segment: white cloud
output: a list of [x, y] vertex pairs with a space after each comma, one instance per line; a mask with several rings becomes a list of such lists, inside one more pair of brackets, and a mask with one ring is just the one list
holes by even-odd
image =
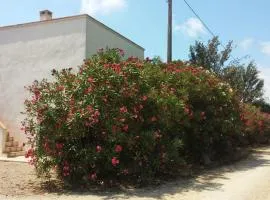
[[244, 50], [246, 51], [247, 50], [253, 45], [254, 41], [252, 38], [246, 38], [248, 39], [244, 39], [244, 40], [240, 42], [239, 46]]
[[82, 0], [81, 3], [81, 13], [85, 13], [90, 15], [103, 14], [110, 14], [110, 13], [119, 11], [123, 9], [127, 6], [127, 1], [125, 0]]
[[266, 42], [262, 42], [260, 43], [261, 47], [261, 52], [265, 54], [270, 56], [270, 41]]
[[264, 96], [267, 100], [268, 99], [269, 102], [270, 98], [270, 68], [260, 65], [258, 65], [258, 69], [260, 72], [259, 77], [263, 79], [264, 79], [264, 89], [265, 93]]
[[206, 34], [206, 31], [201, 21], [196, 18], [188, 18], [184, 23], [179, 25], [175, 24], [174, 26], [174, 30], [177, 31], [182, 31], [182, 32], [190, 37], [197, 37], [201, 34]]

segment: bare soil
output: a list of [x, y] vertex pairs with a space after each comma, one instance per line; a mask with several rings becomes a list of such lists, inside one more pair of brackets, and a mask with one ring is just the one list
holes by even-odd
[[89, 192], [85, 193], [75, 192], [69, 192], [62, 190], [58, 183], [53, 181], [49, 184], [36, 177], [34, 169], [26, 163], [0, 162], [0, 199], [15, 200], [37, 200], [35, 199], [48, 200], [60, 199], [67, 200], [85, 200], [89, 199], [94, 200], [125, 199], [133, 200], [148, 199], [146, 200], [158, 199], [191, 200], [189, 199], [216, 200], [216, 199], [223, 200], [270, 200], [270, 147], [261, 148], [256, 151], [246, 159], [240, 161], [230, 165], [219, 167], [214, 169], [206, 170], [200, 174], [188, 179], [181, 179], [163, 184], [159, 186], [140, 189], [133, 189], [114, 192]]

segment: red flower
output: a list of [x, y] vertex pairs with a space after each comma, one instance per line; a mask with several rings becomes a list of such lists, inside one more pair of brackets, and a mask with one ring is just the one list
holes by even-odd
[[111, 161], [113, 166], [117, 166], [119, 164], [119, 160], [115, 157], [113, 157]]
[[70, 169], [69, 165], [67, 161], [64, 161], [63, 172], [63, 176], [69, 176], [70, 174]]
[[123, 149], [121, 145], [117, 145], [115, 148], [115, 152], [120, 153]]
[[33, 98], [31, 102], [34, 104], [38, 101], [40, 100], [41, 96], [41, 92], [37, 89], [35, 89], [34, 92], [34, 96], [31, 98]]
[[102, 151], [102, 147], [98, 145], [97, 147], [96, 145], [96, 152], [100, 153]]
[[111, 68], [116, 72], [114, 73], [120, 74], [121, 72], [121, 65], [119, 64], [112, 64], [112, 67]]
[[32, 158], [34, 154], [34, 150], [32, 148], [30, 149], [29, 149], [25, 155], [25, 158], [27, 158], [31, 157]]
[[127, 112], [127, 108], [128, 107], [124, 106], [120, 108], [120, 113], [126, 113]]

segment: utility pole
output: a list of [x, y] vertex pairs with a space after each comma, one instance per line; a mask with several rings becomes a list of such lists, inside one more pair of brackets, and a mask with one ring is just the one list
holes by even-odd
[[172, 0], [167, 0], [168, 4], [168, 34], [167, 49], [167, 63], [171, 62], [172, 60]]

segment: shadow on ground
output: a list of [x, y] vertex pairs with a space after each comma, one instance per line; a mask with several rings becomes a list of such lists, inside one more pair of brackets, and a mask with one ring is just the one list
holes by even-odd
[[191, 178], [179, 178], [178, 180], [167, 182], [159, 186], [153, 187], [148, 187], [141, 189], [126, 189], [124, 188], [117, 191], [102, 191], [96, 192], [98, 191], [80, 193], [78, 192], [68, 192], [61, 189], [57, 187], [57, 184], [51, 183], [48, 189], [48, 183], [42, 186], [42, 189], [49, 190], [49, 192], [55, 193], [59, 195], [72, 195], [74, 194], [82, 196], [94, 195], [99, 197], [104, 200], [115, 199], [127, 199], [132, 197], [151, 198], [160, 199], [167, 196], [189, 192], [213, 191], [221, 188], [224, 185], [218, 182], [222, 179], [229, 180], [227, 174], [235, 172], [246, 171], [265, 166], [270, 166], [270, 147], [265, 147], [258, 150], [254, 150], [252, 154], [247, 157], [247, 158], [236, 163], [212, 169], [205, 170], [197, 175], [195, 175]]

